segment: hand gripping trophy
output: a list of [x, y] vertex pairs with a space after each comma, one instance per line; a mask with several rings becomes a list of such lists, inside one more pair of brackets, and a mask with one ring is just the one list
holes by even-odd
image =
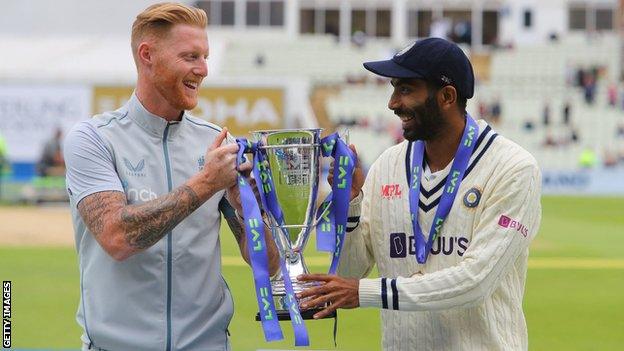
[[[329, 273], [334, 275], [337, 268], [345, 233], [351, 186], [351, 178], [355, 165], [355, 156], [342, 139], [336, 133], [321, 139], [321, 129], [302, 129], [298, 130], [270, 130], [252, 132], [256, 142], [250, 142], [244, 139], [236, 139], [239, 146], [238, 163], [242, 162], [244, 153], [253, 153], [253, 173], [259, 188], [261, 207], [257, 202], [252, 190], [242, 175], [238, 175], [243, 213], [259, 309], [256, 319], [262, 322], [266, 341], [283, 340], [279, 320], [290, 320], [294, 330], [296, 346], [309, 346], [308, 335], [303, 320], [311, 318], [321, 307], [300, 312], [295, 295], [311, 284], [297, 281], [297, 276], [308, 272], [304, 259], [303, 252], [313, 228], [317, 228], [317, 250], [330, 252], [332, 257]], [[315, 208], [318, 191], [321, 155], [334, 157], [334, 180], [331, 193], [318, 209]], [[260, 206], [266, 214], [273, 238], [280, 254], [280, 272], [269, 278], [267, 255], [263, 232], [263, 222]]]

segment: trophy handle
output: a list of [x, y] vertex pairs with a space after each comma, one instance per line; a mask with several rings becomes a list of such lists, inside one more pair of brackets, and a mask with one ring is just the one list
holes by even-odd
[[[343, 131], [338, 133], [340, 138], [344, 140], [347, 145], [349, 145], [350, 135], [350, 129], [346, 127]], [[320, 218], [326, 215], [329, 210], [330, 206], [334, 203], [331, 200], [328, 205], [318, 218]], [[315, 229], [318, 224], [319, 220], [315, 217], [312, 225]]]
[[322, 218], [324, 216], [328, 213], [331, 205], [332, 205], [333, 201], [330, 201], [326, 207], [323, 211], [318, 217], [318, 218], [314, 218], [312, 225], [311, 224], [312, 228], [316, 228], [319, 222], [319, 218]]

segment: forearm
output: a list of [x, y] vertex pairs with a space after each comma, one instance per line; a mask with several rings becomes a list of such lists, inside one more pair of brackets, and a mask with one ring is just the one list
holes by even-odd
[[104, 192], [92, 194], [84, 199], [78, 204], [78, 208], [88, 228], [105, 250], [114, 258], [118, 260], [123, 260], [138, 252], [142, 251], [152, 246], [161, 239], [183, 220], [214, 194], [209, 185], [200, 177], [193, 177], [186, 183], [167, 194], [150, 201], [140, 204], [128, 205], [122, 192]]
[[359, 279], [368, 275], [374, 266], [374, 258], [368, 241], [370, 227], [367, 218], [361, 218], [361, 211], [363, 194], [361, 194], [350, 202], [350, 206], [348, 214], [347, 231], [340, 259], [340, 263], [337, 272], [339, 276]]
[[[241, 218], [235, 215], [233, 216], [224, 216], [239, 246], [239, 249], [244, 260], [249, 264], [251, 264], [248, 248], [248, 242], [247, 237], [245, 234], [245, 228]], [[264, 228], [264, 232], [268, 258], [270, 275], [275, 274], [279, 268], [279, 252], [273, 239], [271, 231], [269, 227], [265, 225]]]
[[119, 225], [130, 248], [139, 251], [148, 248], [156, 243], [203, 203], [195, 191], [189, 186], [185, 184], [170, 193], [149, 202], [138, 205], [128, 205], [122, 208], [119, 214], [118, 219]]

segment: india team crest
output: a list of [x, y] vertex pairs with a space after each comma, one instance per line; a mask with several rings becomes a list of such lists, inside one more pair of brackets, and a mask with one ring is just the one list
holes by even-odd
[[479, 204], [481, 197], [481, 192], [478, 188], [474, 187], [473, 187], [466, 192], [463, 199], [463, 203], [466, 207], [470, 208], [474, 208]]

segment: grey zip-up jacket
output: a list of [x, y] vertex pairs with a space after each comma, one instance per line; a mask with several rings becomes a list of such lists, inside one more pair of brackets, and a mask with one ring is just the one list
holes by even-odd
[[219, 237], [220, 221], [219, 203], [225, 192], [217, 193], [153, 246], [122, 261], [116, 261], [106, 253], [86, 227], [77, 209], [77, 205], [85, 196], [102, 191], [124, 191], [129, 204], [142, 203], [168, 193], [185, 182], [204, 166], [204, 155], [221, 130], [216, 126], [185, 113], [180, 122], [169, 122], [148, 112], [134, 94], [128, 103], [117, 111], [102, 114], [76, 125], [67, 136], [64, 149], [67, 168], [67, 182], [79, 261], [81, 298], [76, 319], [83, 329], [82, 341], [87, 348], [110, 350], [229, 350], [228, 326], [233, 314], [233, 300], [221, 273], [221, 257]]

